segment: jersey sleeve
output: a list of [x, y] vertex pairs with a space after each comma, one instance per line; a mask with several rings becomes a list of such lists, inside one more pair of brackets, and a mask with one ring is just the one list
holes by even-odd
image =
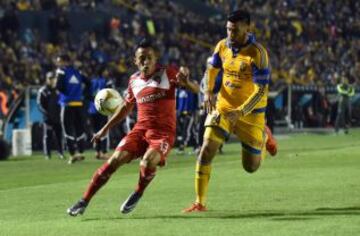
[[216, 46], [214, 51], [209, 61], [209, 64], [216, 68], [221, 69], [223, 63], [221, 57], [221, 50], [223, 42], [223, 40], [221, 40]]
[[109, 79], [107, 79], [105, 84], [105, 88], [114, 88], [115, 87], [114, 84], [113, 80]]
[[269, 59], [268, 54], [266, 50], [262, 45], [256, 44], [256, 48], [257, 48], [255, 55], [252, 59], [252, 71], [253, 79], [254, 83], [263, 85], [267, 85], [270, 81], [270, 74]]
[[56, 71], [56, 89], [61, 92], [64, 93], [65, 89], [65, 70], [64, 70], [60, 68], [59, 67]]
[[175, 66], [169, 66], [166, 68], [166, 72], [168, 77], [171, 84], [173, 84], [177, 85], [179, 82], [176, 76], [178, 74], [179, 70], [179, 68]]
[[207, 63], [207, 67], [204, 78], [204, 91], [212, 91], [214, 92], [216, 84], [216, 79], [218, 76], [223, 67], [223, 62], [221, 58], [222, 50], [223, 45], [225, 41], [221, 39], [216, 46], [212, 56], [208, 59]]
[[126, 91], [126, 94], [124, 100], [128, 103], [132, 104], [136, 103], [136, 99], [133, 92], [131, 85], [132, 81], [131, 77], [128, 84], [128, 87]]
[[92, 90], [91, 79], [83, 74], [80, 74], [80, 75], [82, 79], [82, 81], [84, 85], [84, 89], [83, 94], [85, 98], [89, 100], [93, 100]]
[[37, 95], [37, 103], [40, 111], [45, 114], [47, 113], [46, 99], [45, 90], [43, 86], [39, 91], [39, 93]]

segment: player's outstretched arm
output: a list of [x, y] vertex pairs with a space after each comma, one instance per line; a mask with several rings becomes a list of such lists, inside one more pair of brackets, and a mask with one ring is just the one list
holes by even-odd
[[228, 112], [224, 115], [232, 122], [236, 121], [241, 117], [245, 116], [250, 113], [265, 94], [267, 86], [267, 85], [258, 84], [254, 84], [255, 88], [254, 91], [245, 102], [241, 106], [234, 110]]
[[186, 67], [180, 67], [180, 68], [176, 76], [179, 82], [179, 86], [181, 86], [189, 90], [194, 93], [198, 93], [200, 91], [200, 87], [198, 83], [189, 79], [190, 72], [188, 68]]
[[112, 127], [113, 127], [126, 117], [132, 110], [135, 104], [126, 102], [125, 103], [123, 106], [119, 106], [119, 107], [114, 114], [102, 128], [95, 134], [94, 135], [91, 141], [92, 142], [99, 142], [101, 138], [105, 136]]
[[214, 65], [208, 64], [204, 79], [205, 80], [204, 83], [205, 86], [204, 91], [204, 104], [205, 110], [207, 113], [211, 113], [214, 109], [215, 111], [215, 102], [216, 100], [213, 91], [215, 84], [216, 77], [217, 77], [220, 71], [220, 69], [213, 66]]

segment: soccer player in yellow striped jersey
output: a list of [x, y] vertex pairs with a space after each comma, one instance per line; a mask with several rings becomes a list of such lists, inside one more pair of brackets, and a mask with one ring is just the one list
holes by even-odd
[[[245, 170], [250, 173], [254, 172], [258, 169], [267, 149], [272, 155], [276, 155], [277, 149], [276, 142], [271, 133], [265, 124], [265, 113], [267, 102], [268, 86], [270, 75], [269, 57], [265, 48], [255, 40], [255, 37], [249, 32], [250, 24], [250, 14], [244, 10], [238, 10], [231, 13], [228, 17], [226, 27], [228, 37], [218, 42], [210, 62], [207, 69], [205, 79], [204, 104], [208, 115], [205, 124], [206, 129], [204, 136], [204, 141], [196, 165], [195, 183], [196, 201], [183, 212], [207, 211], [205, 206], [211, 169], [211, 163], [220, 145], [225, 142], [231, 133], [235, 135], [242, 142], [242, 163]], [[221, 70], [223, 72], [221, 88], [215, 100], [213, 91], [216, 77]]]

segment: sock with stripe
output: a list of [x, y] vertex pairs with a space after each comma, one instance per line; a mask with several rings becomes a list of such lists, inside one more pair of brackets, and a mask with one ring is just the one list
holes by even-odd
[[88, 203], [95, 194], [109, 179], [111, 175], [118, 169], [112, 166], [107, 162], [105, 162], [94, 174], [90, 183], [87, 189], [83, 195], [83, 199]]
[[204, 205], [207, 197], [208, 186], [209, 182], [211, 169], [211, 165], [203, 165], [199, 163], [196, 164], [195, 182], [196, 202], [201, 204]]
[[151, 168], [143, 166], [140, 166], [139, 177], [139, 179], [137, 187], [135, 191], [142, 194], [146, 188], [154, 178], [156, 174], [156, 166], [155, 168], [153, 167]]

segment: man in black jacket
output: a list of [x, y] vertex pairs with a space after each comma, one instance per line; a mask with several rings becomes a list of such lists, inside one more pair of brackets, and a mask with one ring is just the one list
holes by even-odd
[[60, 107], [58, 103], [59, 98], [59, 94], [55, 88], [56, 82], [56, 78], [54, 72], [48, 72], [46, 75], [46, 84], [40, 88], [38, 93], [37, 100], [38, 105], [41, 112], [42, 112], [44, 121], [43, 126], [43, 148], [46, 160], [51, 158], [51, 141], [52, 133], [54, 132], [56, 137], [57, 149], [60, 158], [64, 160], [63, 150], [62, 139], [63, 141], [62, 133], [62, 129], [60, 121]]

